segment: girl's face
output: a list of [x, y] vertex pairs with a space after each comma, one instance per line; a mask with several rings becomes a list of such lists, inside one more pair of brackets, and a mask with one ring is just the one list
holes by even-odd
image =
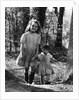
[[43, 49], [43, 52], [46, 56], [48, 52], [48, 50], [44, 49]]
[[32, 32], [36, 32], [38, 29], [38, 24], [36, 22], [32, 22], [30, 28], [30, 29]]

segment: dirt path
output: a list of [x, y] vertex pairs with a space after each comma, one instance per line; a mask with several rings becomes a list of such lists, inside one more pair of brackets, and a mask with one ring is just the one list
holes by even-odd
[[5, 83], [5, 91], [8, 92], [51, 92], [55, 91], [51, 89], [47, 89], [37, 86], [37, 87], [33, 85], [27, 85], [22, 79], [17, 77], [8, 71], [6, 69], [5, 74], [6, 72]]
[[5, 81], [5, 91], [8, 92], [72, 92], [73, 89], [71, 88], [74, 86], [70, 85], [66, 84], [67, 85], [61, 84], [47, 85], [28, 85], [24, 82], [23, 78], [21, 78], [17, 77], [8, 71], [6, 69], [5, 74], [6, 74]]

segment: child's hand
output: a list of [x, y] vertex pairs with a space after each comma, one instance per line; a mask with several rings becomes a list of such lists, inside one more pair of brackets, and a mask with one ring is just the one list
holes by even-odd
[[30, 60], [34, 60], [36, 58], [34, 57]]
[[36, 55], [31, 59], [34, 60], [37, 58], [37, 55]]

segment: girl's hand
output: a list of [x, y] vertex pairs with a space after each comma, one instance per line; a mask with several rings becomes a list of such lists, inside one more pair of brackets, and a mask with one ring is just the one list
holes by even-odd
[[33, 61], [35, 58], [34, 56], [31, 60]]
[[31, 59], [34, 60], [39, 56], [36, 55]]

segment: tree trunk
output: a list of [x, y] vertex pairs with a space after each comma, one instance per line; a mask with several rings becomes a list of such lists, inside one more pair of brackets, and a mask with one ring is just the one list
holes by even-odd
[[24, 33], [28, 23], [30, 15], [30, 8], [28, 7], [24, 7], [22, 8], [23, 14], [23, 33]]
[[[55, 46], [61, 48], [62, 48], [62, 31], [63, 19], [64, 11], [64, 7], [60, 7], [58, 19], [58, 26], [57, 37]], [[57, 11], [56, 10], [56, 12], [57, 12]]]
[[54, 11], [57, 17], [58, 17], [58, 8], [56, 7], [52, 7], [56, 10]]
[[11, 26], [11, 21], [9, 19], [9, 38], [10, 44], [10, 48], [9, 52], [11, 53], [12, 49], [11, 38], [11, 31], [10, 24]]
[[18, 33], [17, 35], [18, 31], [18, 19], [17, 14], [18, 12], [16, 8], [15, 11], [15, 17], [16, 15], [15, 24], [15, 29], [14, 38], [14, 42], [15, 52], [17, 52], [17, 49], [16, 42], [18, 38]]
[[32, 17], [36, 18], [40, 23], [41, 27], [43, 28], [45, 17], [46, 7], [33, 7], [32, 11], [31, 14], [32, 12]]
[[39, 12], [38, 14], [40, 23], [42, 28], [43, 28], [44, 23], [45, 19], [45, 13], [47, 8], [45, 7], [40, 7]]
[[[47, 7], [33, 7], [31, 12], [31, 16], [39, 21], [42, 29], [41, 30], [43, 29], [43, 27], [45, 19], [45, 14]], [[42, 44], [42, 32], [41, 33], [41, 46]], [[38, 51], [41, 51], [41, 47], [40, 50]]]
[[69, 44], [68, 53], [67, 66], [65, 76], [66, 79], [64, 80], [68, 80], [72, 75], [72, 80], [70, 81], [73, 81], [73, 11], [72, 13], [71, 21], [70, 30], [70, 37]]

